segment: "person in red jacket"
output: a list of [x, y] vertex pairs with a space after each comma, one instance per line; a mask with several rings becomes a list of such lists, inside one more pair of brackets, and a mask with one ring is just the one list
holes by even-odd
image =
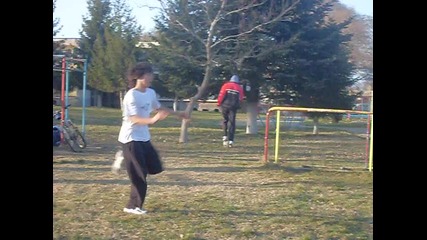
[[239, 78], [237, 75], [233, 75], [228, 82], [224, 83], [221, 88], [218, 97], [217, 106], [220, 106], [223, 118], [223, 122], [222, 126], [223, 130], [223, 138], [222, 138], [224, 146], [232, 147], [234, 143], [235, 128], [235, 124], [236, 114], [244, 97], [244, 92], [242, 87], [239, 83]]

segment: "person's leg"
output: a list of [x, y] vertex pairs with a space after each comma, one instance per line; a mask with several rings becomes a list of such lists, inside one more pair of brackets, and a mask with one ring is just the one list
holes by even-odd
[[164, 171], [163, 165], [161, 161], [161, 159], [156, 148], [154, 147], [150, 141], [149, 142], [145, 142], [143, 143], [146, 155], [146, 163], [148, 174], [149, 174], [153, 175], [158, 174]]
[[133, 141], [123, 145], [123, 154], [125, 161], [127, 171], [129, 178], [131, 182], [131, 188], [130, 197], [128, 202], [126, 206], [127, 209], [135, 209], [136, 207], [141, 208], [144, 202], [147, 190], [147, 184], [146, 180], [147, 172], [144, 153], [140, 142]]
[[231, 141], [231, 145], [232, 145], [234, 141], [235, 129], [236, 119], [236, 115], [237, 109], [231, 109], [229, 112], [229, 123], [228, 136], [229, 144]]
[[228, 130], [229, 114], [230, 110], [227, 108], [222, 107], [221, 112], [222, 112], [223, 120], [222, 126], [223, 130], [223, 142], [226, 143], [228, 142], [226, 142], [228, 139]]

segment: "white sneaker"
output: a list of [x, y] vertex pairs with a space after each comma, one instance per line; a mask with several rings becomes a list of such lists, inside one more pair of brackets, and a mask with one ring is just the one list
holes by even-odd
[[233, 141], [229, 141], [228, 143], [228, 147], [233, 147], [231, 146], [235, 143]]
[[119, 174], [119, 172], [120, 170], [124, 159], [122, 150], [120, 150], [116, 152], [115, 156], [115, 160], [112, 165], [111, 167], [111, 171], [115, 174]]
[[223, 142], [223, 146], [228, 146], [227, 136], [223, 136], [222, 138]]
[[147, 211], [143, 209], [141, 209], [137, 207], [133, 209], [125, 208], [123, 210], [124, 212], [129, 213], [140, 215], [148, 213], [147, 212]]

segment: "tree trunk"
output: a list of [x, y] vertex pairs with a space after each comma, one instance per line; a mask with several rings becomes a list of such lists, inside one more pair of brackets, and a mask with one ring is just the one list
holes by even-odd
[[[181, 126], [179, 141], [179, 143], [184, 143], [188, 142], [188, 129], [190, 120], [188, 119], [182, 119]], [[196, 101], [195, 102], [195, 98], [191, 98], [190, 101], [187, 106], [185, 111], [187, 112], [191, 119], [191, 115]]]
[[179, 110], [178, 103], [179, 105], [178, 98], [179, 97], [175, 97], [174, 100], [173, 105], [173, 109], [174, 111], [178, 111]]
[[313, 135], [318, 135], [318, 129], [319, 119], [318, 117], [314, 117], [313, 120], [314, 125], [313, 128]]
[[124, 95], [123, 91], [119, 91], [119, 97], [120, 105], [120, 109], [123, 110], [123, 99]]
[[95, 103], [94, 105], [97, 107], [102, 107], [102, 95], [100, 91], [96, 90], [94, 95], [94, 99]]
[[[195, 103], [202, 97], [209, 85], [213, 62], [212, 61], [214, 55], [212, 52], [213, 39], [216, 32], [215, 28], [220, 16], [219, 13], [215, 18], [213, 22], [210, 26], [210, 29], [208, 34], [207, 41], [205, 44], [206, 54], [206, 64], [204, 74], [204, 78], [199, 88], [198, 86], [197, 93], [190, 100], [189, 104], [187, 106], [185, 111], [189, 117], [189, 119], [183, 119], [182, 122], [180, 135], [179, 140], [180, 143], [184, 143], [188, 142], [188, 127], [191, 117], [191, 116]], [[225, 3], [227, 2], [223, 2], [223, 4]]]
[[247, 111], [246, 134], [257, 134], [258, 132], [258, 126], [257, 122], [258, 112], [258, 104], [256, 103], [247, 103]]
[[[189, 119], [182, 119], [181, 130], [180, 132], [179, 143], [184, 143], [188, 142], [188, 128], [191, 117], [191, 115], [195, 105], [202, 95], [203, 95], [207, 88], [209, 83], [211, 72], [211, 61], [208, 61], [208, 63], [205, 69], [205, 75], [201, 85], [198, 89], [198, 90], [195, 96], [191, 98], [185, 110], [189, 117]], [[210, 59], [209, 56], [208, 59]]]
[[114, 93], [112, 93], [106, 92], [105, 94], [104, 92], [106, 102], [107, 103], [103, 105], [108, 107], [112, 108], [115, 107], [114, 101], [115, 99]]

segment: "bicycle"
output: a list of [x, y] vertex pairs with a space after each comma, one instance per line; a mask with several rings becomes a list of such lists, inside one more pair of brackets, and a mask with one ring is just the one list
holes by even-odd
[[[54, 125], [54, 129], [55, 131], [55, 127], [60, 131], [61, 135], [62, 135], [61, 140], [63, 139], [74, 152], [80, 152], [83, 150], [82, 149], [86, 148], [87, 144], [86, 140], [76, 125], [69, 119], [63, 120], [61, 116], [62, 112], [59, 110], [54, 112], [53, 117], [54, 119], [62, 121], [60, 125]], [[64, 108], [66, 109], [72, 105], [68, 105]], [[55, 142], [54, 145], [55, 147]]]

